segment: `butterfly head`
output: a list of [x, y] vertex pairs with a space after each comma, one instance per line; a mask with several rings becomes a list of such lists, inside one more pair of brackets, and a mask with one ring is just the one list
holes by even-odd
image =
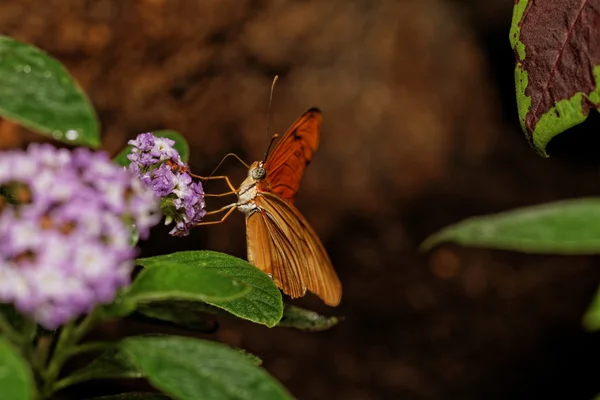
[[267, 173], [265, 168], [263, 167], [263, 163], [261, 162], [256, 162], [251, 165], [251, 166], [249, 170], [249, 175], [252, 179], [257, 180], [261, 180], [265, 178]]

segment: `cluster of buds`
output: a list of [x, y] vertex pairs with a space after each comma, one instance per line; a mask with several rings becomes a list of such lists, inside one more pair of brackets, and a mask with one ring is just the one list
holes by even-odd
[[176, 236], [187, 236], [192, 227], [202, 220], [206, 213], [205, 209], [204, 194], [202, 186], [199, 182], [194, 182], [190, 174], [188, 165], [182, 162], [179, 154], [173, 147], [175, 142], [167, 138], [157, 138], [151, 133], [142, 133], [128, 143], [134, 147], [128, 157], [130, 161], [129, 170], [151, 189], [161, 200], [161, 208], [165, 216], [165, 224], [176, 223], [170, 234]]

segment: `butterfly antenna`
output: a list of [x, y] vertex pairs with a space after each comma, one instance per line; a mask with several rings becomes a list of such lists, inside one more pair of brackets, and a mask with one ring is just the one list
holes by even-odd
[[212, 177], [228, 157], [233, 157], [236, 159], [247, 168], [249, 168], [249, 165], [240, 158], [237, 154], [233, 153], [227, 153], [221, 160], [214, 169], [208, 177]]
[[[274, 89], [274, 87], [278, 79], [278, 75], [276, 75], [273, 80], [270, 92], [267, 114], [266, 119], [266, 136], [268, 141], [269, 139], [269, 134], [270, 116], [270, 112], [272, 101]], [[266, 161], [268, 155], [273, 142], [277, 137], [277, 135], [274, 135], [274, 136], [270, 138], [270, 141], [264, 156], [263, 161], [263, 162]]]
[[192, 177], [200, 179], [206, 182], [203, 185], [205, 189], [211, 177], [213, 177], [217, 171], [228, 157], [233, 157], [236, 159], [247, 168], [249, 168], [249, 165], [240, 158], [237, 154], [233, 153], [227, 153], [221, 160], [210, 174], [208, 177], [202, 177], [198, 175], [195, 174], [191, 174]]

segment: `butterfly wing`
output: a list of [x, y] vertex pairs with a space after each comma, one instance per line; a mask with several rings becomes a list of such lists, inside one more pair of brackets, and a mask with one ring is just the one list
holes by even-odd
[[294, 197], [298, 190], [304, 172], [318, 146], [322, 121], [322, 113], [316, 108], [311, 108], [302, 115], [287, 131], [266, 160], [264, 166], [267, 172], [266, 179], [259, 183], [259, 187], [277, 194], [293, 205]]
[[327, 304], [331, 306], [337, 306], [341, 299], [342, 289], [340, 281], [322, 244], [317, 235], [309, 224], [297, 209], [278, 195], [266, 192], [258, 194], [255, 200], [259, 210], [249, 215], [246, 220], [247, 228], [247, 237], [248, 259], [251, 263], [272, 277], [277, 286], [292, 298], [301, 297], [308, 290], [316, 294]]

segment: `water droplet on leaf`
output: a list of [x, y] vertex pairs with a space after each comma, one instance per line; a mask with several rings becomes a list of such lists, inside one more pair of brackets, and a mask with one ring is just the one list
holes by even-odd
[[31, 72], [31, 67], [29, 65], [25, 65], [23, 68], [23, 72], [26, 73], [27, 73]]
[[65, 134], [65, 137], [69, 140], [74, 140], [78, 138], [79, 134], [79, 132], [71, 129], [72, 130], [68, 130]]
[[62, 132], [58, 130], [55, 130], [52, 132], [52, 136], [56, 139], [60, 139], [63, 135], [63, 133]]

